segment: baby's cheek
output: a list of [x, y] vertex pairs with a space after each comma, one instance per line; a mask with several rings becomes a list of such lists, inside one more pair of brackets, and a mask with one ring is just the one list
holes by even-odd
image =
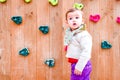
[[73, 21], [68, 21], [69, 24], [73, 23], [71, 22]]

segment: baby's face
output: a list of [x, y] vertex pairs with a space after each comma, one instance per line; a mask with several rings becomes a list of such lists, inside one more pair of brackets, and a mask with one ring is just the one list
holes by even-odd
[[75, 12], [71, 12], [67, 14], [67, 22], [70, 28], [73, 30], [77, 29], [82, 23], [82, 13], [79, 11], [73, 11]]

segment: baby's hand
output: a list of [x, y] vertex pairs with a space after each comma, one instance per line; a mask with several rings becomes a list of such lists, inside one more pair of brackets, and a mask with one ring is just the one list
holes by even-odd
[[79, 75], [83, 74], [82, 73], [82, 72], [76, 69], [74, 70], [74, 74]]

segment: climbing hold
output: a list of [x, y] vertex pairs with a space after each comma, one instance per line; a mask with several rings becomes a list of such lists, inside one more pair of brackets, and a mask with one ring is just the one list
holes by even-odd
[[40, 25], [39, 30], [43, 32], [41, 33], [47, 34], [49, 31], [49, 27], [47, 26], [41, 26]]
[[54, 6], [56, 6], [58, 4], [58, 0], [49, 0], [49, 3]]
[[1, 3], [5, 3], [7, 0], [0, 0]]
[[117, 17], [116, 22], [119, 23], [120, 23], [120, 17]]
[[112, 45], [107, 41], [102, 41], [101, 44], [101, 48], [106, 49], [108, 49], [112, 47]]
[[22, 17], [20, 16], [14, 16], [10, 19], [12, 20], [17, 24], [21, 24], [22, 22]]
[[83, 9], [84, 5], [81, 3], [74, 3], [73, 7], [77, 9], [81, 9], [79, 10]]
[[20, 53], [18, 54], [25, 56], [26, 56], [30, 53], [29, 52], [28, 48], [24, 48], [18, 52]]
[[90, 15], [89, 19], [94, 22], [98, 22], [100, 19], [100, 15], [98, 14], [94, 15]]
[[25, 0], [26, 3], [30, 3], [32, 0]]
[[48, 59], [44, 62], [47, 66], [52, 67], [56, 66], [55, 65], [55, 60], [53, 58], [49, 58], [51, 59]]

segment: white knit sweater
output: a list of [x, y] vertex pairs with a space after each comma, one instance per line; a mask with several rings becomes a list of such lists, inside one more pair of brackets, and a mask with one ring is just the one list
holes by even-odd
[[92, 38], [90, 34], [85, 30], [83, 31], [81, 31], [74, 35], [72, 37], [68, 45], [68, 48], [66, 56], [67, 58], [71, 58], [78, 59], [78, 61], [75, 67], [76, 69], [82, 72], [85, 66], [90, 59], [91, 57], [92, 42]]

